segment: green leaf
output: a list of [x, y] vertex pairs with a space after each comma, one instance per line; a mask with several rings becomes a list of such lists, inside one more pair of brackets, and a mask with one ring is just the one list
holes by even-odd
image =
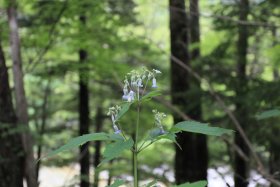
[[121, 105], [121, 109], [117, 116], [115, 120], [117, 121], [128, 111], [130, 107], [133, 103], [134, 102], [127, 102]]
[[166, 139], [170, 140], [174, 142], [176, 142], [176, 134], [172, 132], [167, 132], [163, 134], [162, 134], [160, 129], [158, 128], [154, 128], [156, 129], [151, 129], [153, 130], [149, 131], [149, 135], [148, 140], [153, 140], [158, 139], [156, 140], [162, 139]]
[[172, 187], [206, 187], [207, 183], [207, 181], [196, 181], [198, 182], [190, 183], [185, 183], [180, 185], [176, 185]]
[[123, 141], [124, 140], [123, 136], [122, 136], [119, 134], [109, 134], [109, 139], [113, 141]]
[[163, 133], [162, 135], [161, 129], [157, 128], [155, 128], [149, 131], [149, 135], [148, 140], [152, 140], [155, 139], [160, 136], [164, 135]]
[[260, 120], [269, 118], [274, 117], [280, 116], [280, 110], [278, 109], [274, 109], [266, 111], [265, 111], [256, 116], [257, 119]]
[[123, 141], [118, 141], [114, 143], [110, 144], [105, 147], [105, 150], [103, 154], [104, 158], [104, 160], [98, 165], [100, 165], [113, 159], [120, 156], [121, 154], [124, 150], [128, 150], [133, 146], [134, 142], [131, 138], [129, 140]]
[[159, 90], [154, 90], [156, 91], [152, 91], [148, 93], [141, 98], [141, 101], [145, 101], [149, 100], [153, 97], [161, 95], [161, 91]]
[[181, 146], [180, 146], [176, 140], [176, 134], [172, 132], [168, 132], [168, 133], [163, 135], [158, 138], [163, 139], [167, 139], [173, 142], [182, 150]]
[[88, 134], [84, 135], [71, 139], [68, 143], [53, 151], [47, 154], [45, 157], [50, 157], [58, 154], [59, 153], [64, 152], [62, 151], [67, 151], [71, 149], [82, 145], [87, 142], [91, 141], [95, 141], [110, 140], [110, 135], [109, 135], [105, 133], [91, 133], [93, 134]]
[[126, 183], [122, 180], [118, 179], [114, 181], [114, 183], [106, 187], [118, 187]]
[[152, 129], [149, 133], [149, 138], [148, 136], [147, 140], [154, 141], [162, 139], [166, 139], [171, 141], [174, 142], [181, 150], [181, 146], [177, 143], [176, 138], [176, 134], [173, 132], [166, 132], [165, 134], [161, 134], [161, 132], [159, 128], [155, 128], [157, 129]]
[[157, 183], [157, 180], [154, 180], [150, 182], [142, 186], [145, 187], [155, 187]]
[[159, 137], [161, 139], [167, 139], [171, 141], [176, 143], [176, 134], [172, 132], [169, 132]]
[[171, 131], [176, 133], [181, 131], [185, 131], [189, 132], [205, 134], [205, 135], [220, 136], [224, 134], [229, 134], [233, 132], [232, 130], [217, 127], [213, 127], [207, 126], [209, 125], [205, 123], [201, 123], [196, 121], [185, 121], [177, 123], [175, 126], [174, 125], [171, 129]]

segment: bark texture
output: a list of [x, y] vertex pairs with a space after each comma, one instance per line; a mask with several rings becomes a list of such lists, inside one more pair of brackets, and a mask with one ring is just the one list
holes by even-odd
[[28, 187], [37, 187], [38, 185], [36, 179], [36, 173], [35, 162], [33, 152], [33, 144], [31, 136], [29, 132], [28, 119], [28, 112], [27, 104], [24, 87], [22, 68], [22, 63], [20, 47], [20, 41], [18, 31], [18, 26], [16, 8], [16, 0], [10, 0], [9, 3], [7, 12], [8, 14], [8, 18], [10, 31], [10, 35], [11, 53], [13, 64], [13, 73], [15, 92], [16, 109], [17, 123], [26, 127], [26, 131], [22, 133], [23, 144], [25, 155], [25, 170], [24, 172], [26, 179]]
[[[273, 130], [273, 137], [271, 141], [270, 139], [270, 156], [269, 160], [270, 172], [275, 178], [276, 180], [280, 181], [280, 150], [279, 139], [280, 133], [278, 127], [274, 127]], [[271, 184], [270, 187], [278, 187], [274, 184]]]
[[0, 137], [1, 141], [0, 148], [0, 187], [23, 187], [23, 149], [22, 144], [19, 133], [12, 132], [17, 128], [16, 123], [16, 115], [13, 107], [12, 100], [11, 92], [10, 88], [7, 68], [5, 62], [4, 54], [2, 49], [1, 42], [0, 45]]
[[[86, 50], [80, 48], [79, 53], [80, 62], [79, 81], [79, 119], [80, 135], [88, 134], [89, 132], [89, 101], [88, 82], [88, 73], [86, 65], [87, 58], [87, 54]], [[90, 186], [89, 179], [89, 165], [90, 167], [89, 159], [90, 157], [88, 148], [90, 143], [86, 143], [81, 146], [80, 151], [80, 171], [81, 181], [80, 183], [81, 187], [88, 187]], [[86, 24], [86, 17], [84, 16], [80, 16], [80, 20], [83, 26]]]
[[[96, 141], [95, 144], [94, 164], [94, 182], [93, 187], [98, 187], [99, 179], [99, 170], [98, 165], [100, 164], [101, 156], [101, 141]], [[104, 116], [103, 115], [102, 108], [100, 107], [99, 106], [97, 110], [96, 121], [96, 133], [101, 132], [102, 129]]]
[[[188, 178], [192, 181], [203, 180], [201, 179], [207, 180], [208, 159], [208, 155], [207, 138], [205, 135], [190, 133], [189, 147], [194, 147], [189, 154], [191, 156], [188, 160], [186, 157], [186, 162], [190, 162], [191, 167], [190, 169]], [[200, 36], [199, 13], [199, 0], [190, 0], [190, 44], [194, 46], [190, 53], [191, 58], [190, 66], [197, 72], [199, 67], [200, 49]], [[189, 115], [192, 119], [201, 121], [202, 119], [201, 97], [201, 93], [200, 82], [193, 77], [189, 77], [190, 85], [190, 89], [188, 95], [188, 100], [194, 103], [189, 103], [188, 112]], [[197, 171], [193, 174], [192, 171]]]
[[[236, 98], [236, 115], [243, 129], [246, 131], [246, 126], [250, 123], [248, 113], [249, 113], [248, 108], [246, 105], [247, 81], [246, 72], [247, 60], [246, 55], [247, 57], [248, 41], [248, 26], [239, 24], [238, 29], [237, 53], [237, 75]], [[245, 160], [237, 153], [235, 153], [234, 170], [234, 177], [235, 187], [247, 187], [248, 183], [247, 179], [248, 177], [248, 166]], [[249, 10], [249, 4], [248, 0], [240, 0], [239, 3], [239, 21], [247, 21]], [[236, 145], [242, 150], [245, 155], [249, 155], [249, 150], [246, 144], [243, 139], [239, 133], [235, 133], [235, 138], [234, 140]]]
[[[280, 145], [279, 140], [280, 132], [278, 128], [278, 124], [274, 124], [273, 128], [272, 126], [271, 129], [272, 134], [270, 137], [270, 153], [269, 162], [270, 172], [275, 178], [276, 179], [280, 181]], [[274, 28], [272, 29], [273, 43], [273, 47], [278, 44], [277, 39], [277, 32], [276, 28]], [[273, 73], [274, 81], [278, 81], [279, 77], [279, 71], [276, 67], [273, 71]], [[272, 184], [271, 183], [270, 187], [276, 187], [276, 185]]]
[[[176, 183], [179, 184], [189, 181], [195, 181], [207, 178], [207, 153], [206, 140], [204, 136], [195, 135], [190, 133], [179, 133], [177, 139], [178, 143], [182, 146], [182, 150], [176, 146], [175, 165], [175, 175]], [[192, 31], [192, 42], [199, 42], [199, 36], [198, 17], [192, 17], [193, 30], [190, 30], [190, 23], [188, 20], [188, 16], [186, 12], [185, 4], [184, 0], [169, 0], [170, 12], [170, 23], [171, 45], [171, 54], [186, 64], [190, 66], [190, 53], [188, 52], [189, 40], [188, 34]], [[193, 89], [199, 90], [199, 84], [194, 82], [187, 71], [171, 59], [171, 89], [172, 103], [194, 119], [199, 120], [201, 116], [200, 98], [199, 94], [192, 94]], [[197, 49], [192, 52], [193, 60], [199, 56], [199, 49]], [[174, 115], [174, 123], [184, 120], [175, 114]], [[195, 4], [199, 2], [191, 2]], [[198, 102], [192, 103], [197, 100]]]
[[[47, 85], [45, 89], [43, 100], [42, 108], [41, 119], [41, 124], [40, 126], [38, 125], [39, 140], [37, 150], [37, 159], [41, 158], [42, 154], [43, 141], [43, 137], [45, 133], [46, 124], [48, 115], [48, 99], [51, 91], [50, 88], [50, 80], [48, 80]], [[39, 175], [41, 163], [41, 160], [38, 160], [36, 166], [36, 177], [37, 181], [39, 179]]]

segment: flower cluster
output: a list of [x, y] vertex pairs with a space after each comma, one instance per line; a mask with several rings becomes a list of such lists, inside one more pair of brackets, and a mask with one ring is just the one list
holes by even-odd
[[116, 123], [116, 118], [118, 114], [121, 109], [121, 107], [117, 105], [113, 107], [110, 107], [108, 112], [107, 115], [111, 116], [112, 121], [113, 125], [114, 133], [116, 134], [120, 134], [121, 132], [121, 131], [118, 127]]
[[[122, 99], [126, 101], [131, 102], [137, 99], [139, 102], [140, 98], [140, 91], [143, 95], [145, 92], [149, 82], [150, 80], [152, 84], [151, 87], [153, 88], [157, 88], [157, 86], [156, 75], [162, 73], [158, 70], [154, 69], [151, 71], [145, 68], [143, 68], [139, 70], [133, 70], [127, 74], [124, 81], [123, 94]], [[116, 106], [109, 108], [109, 110], [108, 115], [111, 116], [113, 127], [115, 134], [120, 134], [121, 130], [118, 128], [117, 121], [116, 119], [121, 109], [121, 107], [117, 105]], [[161, 125], [161, 120], [156, 120], [156, 124], [159, 124], [156, 126], [160, 127], [161, 134], [162, 133], [164, 133], [163, 127]], [[156, 115], [158, 116], [160, 113]]]
[[160, 130], [161, 135], [162, 134], [165, 134], [165, 132], [163, 128], [162, 121], [165, 117], [166, 119], [166, 114], [162, 113], [163, 112], [159, 112], [156, 110], [152, 110], [153, 114], [154, 114], [155, 124]]
[[[146, 68], [142, 68], [142, 69], [138, 71], [134, 70], [127, 74], [124, 81], [123, 94], [122, 99], [126, 101], [131, 102], [136, 98], [139, 100], [140, 89], [143, 88], [144, 90], [142, 91], [145, 91], [147, 85], [150, 80], [152, 80], [152, 88], [157, 88], [156, 75], [162, 73], [158, 70], [154, 69], [151, 71], [147, 70]], [[142, 84], [144, 83], [145, 85]]]

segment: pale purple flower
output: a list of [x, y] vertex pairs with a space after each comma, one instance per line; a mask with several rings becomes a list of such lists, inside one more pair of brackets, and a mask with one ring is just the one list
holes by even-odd
[[116, 126], [118, 125], [113, 125], [115, 135], [116, 134], [120, 134], [121, 132], [121, 130]]
[[139, 87], [143, 87], [142, 81], [143, 80], [139, 78], [137, 81], [137, 86]]
[[133, 93], [135, 92], [131, 90], [128, 95], [127, 101], [130, 102], [134, 100], [135, 93]]
[[157, 88], [157, 83], [155, 78], [153, 78], [152, 81], [152, 88]]
[[129, 97], [128, 95], [123, 95], [122, 98], [123, 100], [127, 101]]
[[160, 128], [160, 134], [162, 135], [166, 133], [162, 126]]

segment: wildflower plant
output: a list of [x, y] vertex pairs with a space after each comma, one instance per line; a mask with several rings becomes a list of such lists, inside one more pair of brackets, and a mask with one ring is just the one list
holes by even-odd
[[[157, 69], [150, 70], [143, 68], [139, 70], [133, 70], [126, 75], [123, 84], [123, 93], [122, 97], [123, 103], [109, 108], [107, 115], [111, 117], [112, 123], [113, 134], [101, 132], [102, 133], [93, 133], [80, 136], [70, 140], [67, 144], [48, 154], [47, 157], [55, 155], [63, 151], [69, 150], [90, 141], [104, 141], [111, 142], [107, 144], [103, 153], [103, 159], [100, 165], [113, 159], [120, 156], [126, 150], [132, 151], [133, 159], [133, 175], [134, 179], [133, 186], [138, 187], [139, 178], [138, 169], [138, 154], [143, 151], [151, 145], [159, 140], [164, 139], [169, 140], [177, 144], [176, 139], [176, 134], [183, 131], [203, 134], [207, 135], [220, 136], [226, 133], [230, 133], [233, 131], [217, 127], [212, 127], [207, 124], [191, 120], [180, 122], [174, 125], [169, 129], [164, 129], [163, 122], [167, 115], [155, 109], [151, 110], [154, 116], [153, 122], [154, 126], [151, 126], [151, 129], [147, 131], [148, 136], [142, 139], [139, 138], [140, 118], [140, 111], [146, 102], [150, 100], [154, 97], [160, 95], [160, 91], [158, 90], [157, 77], [162, 73]], [[122, 117], [130, 110], [134, 109], [136, 107], [137, 117], [132, 123], [134, 125], [133, 136], [123, 131], [120, 124]], [[181, 187], [205, 187], [208, 183], [205, 181], [200, 181], [191, 184], [187, 183], [179, 186]], [[119, 186], [125, 184], [125, 182], [121, 180], [117, 180], [110, 186]], [[154, 181], [145, 185], [146, 187], [159, 186], [156, 181]]]

